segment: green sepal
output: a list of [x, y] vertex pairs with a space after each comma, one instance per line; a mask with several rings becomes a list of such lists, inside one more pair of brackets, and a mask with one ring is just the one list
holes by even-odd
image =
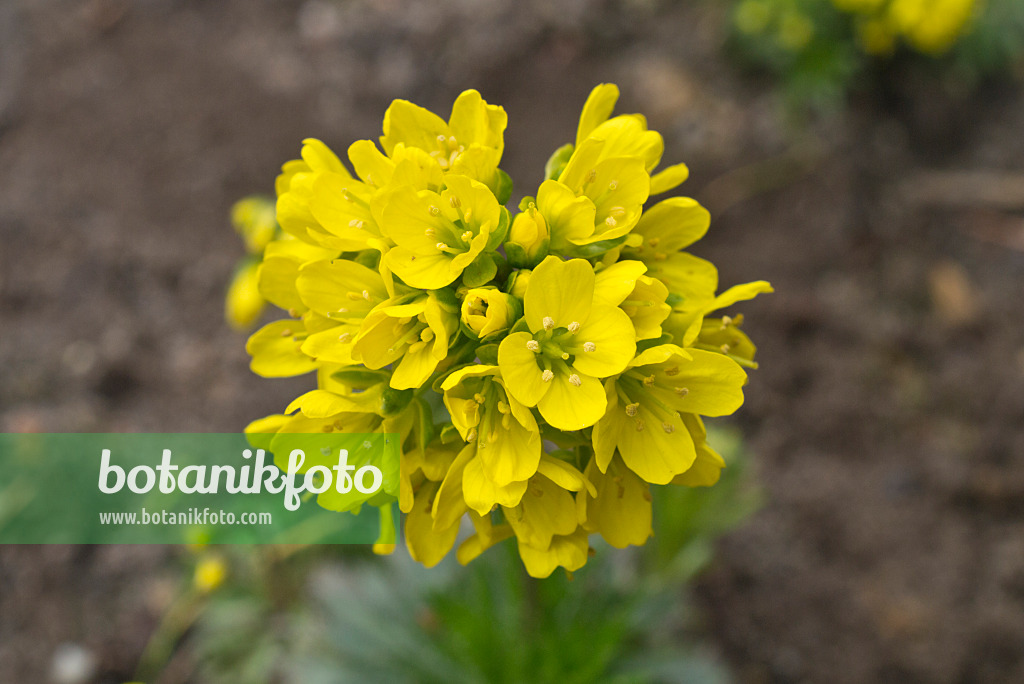
[[670, 293], [666, 299], [666, 303], [675, 310], [675, 307], [685, 302], [686, 298], [682, 295], [674, 293]]
[[490, 365], [498, 365], [498, 343], [490, 343], [479, 346], [476, 351], [476, 357], [480, 362], [481, 364]]
[[349, 259], [374, 271], [378, 269], [381, 256], [381, 252], [371, 249], [358, 252], [353, 258]]
[[648, 349], [658, 346], [672, 343], [674, 339], [673, 335], [669, 333], [664, 333], [658, 338], [637, 341], [637, 354]]
[[443, 309], [450, 313], [459, 314], [461, 310], [461, 305], [458, 297], [454, 290], [450, 287], [446, 287], [436, 290], [432, 290], [431, 294]]
[[525, 316], [515, 323], [510, 330], [510, 335], [518, 332], [532, 332], [530, 329], [525, 317]]
[[344, 385], [352, 389], [359, 390], [365, 390], [372, 386], [388, 380], [389, 375], [386, 371], [380, 370], [372, 370], [361, 367], [350, 367], [333, 372], [330, 377]]
[[463, 284], [470, 288], [483, 286], [492, 280], [497, 272], [497, 265], [490, 254], [484, 253], [477, 257], [463, 272], [462, 276]]
[[526, 251], [521, 245], [511, 242], [507, 242], [504, 246], [506, 255], [510, 264], [516, 268], [526, 268], [530, 266]]
[[495, 186], [494, 193], [497, 200], [500, 205], [505, 205], [509, 200], [513, 191], [513, 180], [506, 172], [499, 168], [496, 171]]
[[545, 165], [545, 180], [557, 180], [564, 170], [574, 150], [574, 146], [571, 142], [557, 149], [548, 160]]
[[620, 246], [625, 242], [626, 236], [613, 239], [600, 241], [584, 245], [578, 245], [562, 251], [563, 256], [574, 257], [589, 259], [599, 256], [610, 250]]
[[462, 440], [461, 436], [457, 429], [451, 424], [447, 424], [440, 430], [440, 439], [443, 444], [451, 444]]
[[383, 416], [388, 417], [396, 415], [405, 409], [409, 404], [413, 397], [414, 393], [414, 389], [407, 389], [399, 390], [389, 387], [382, 392], [380, 403], [380, 412]]
[[503, 205], [500, 210], [500, 216], [498, 225], [490, 234], [484, 252], [493, 252], [498, 249], [505, 240], [509, 230], [511, 219], [507, 209]]

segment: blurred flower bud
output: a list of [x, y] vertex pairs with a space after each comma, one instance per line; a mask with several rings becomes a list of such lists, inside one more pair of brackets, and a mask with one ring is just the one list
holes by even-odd
[[252, 260], [237, 271], [228, 289], [225, 301], [225, 318], [234, 329], [247, 330], [261, 315], [266, 303], [258, 288], [258, 281], [259, 261]]
[[269, 242], [273, 240], [277, 233], [276, 209], [274, 200], [257, 196], [251, 196], [236, 202], [231, 209], [231, 219], [236, 232], [243, 238], [247, 250], [252, 254], [261, 255]]
[[201, 593], [206, 594], [213, 591], [222, 585], [227, 576], [228, 569], [226, 563], [220, 556], [214, 555], [207, 555], [199, 560], [196, 566], [193, 581], [195, 586]]

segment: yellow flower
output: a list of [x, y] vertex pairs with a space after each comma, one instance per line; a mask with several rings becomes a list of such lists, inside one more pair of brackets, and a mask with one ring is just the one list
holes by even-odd
[[625, 465], [644, 480], [654, 484], [665, 484], [691, 467], [697, 457], [694, 441], [682, 419], [682, 414], [721, 416], [734, 412], [743, 402], [742, 388], [747, 376], [738, 364], [723, 355], [697, 349], [683, 349], [674, 345], [662, 345], [644, 351], [635, 358], [626, 372], [605, 382], [609, 410], [595, 427], [593, 437], [596, 465], [605, 473], [617, 448]]
[[648, 191], [653, 195], [663, 193], [676, 187], [687, 179], [689, 172], [685, 164], [677, 164], [654, 174], [654, 170], [660, 162], [664, 147], [663, 139], [659, 133], [647, 129], [646, 120], [641, 114], [625, 115], [609, 118], [619, 97], [619, 89], [613, 84], [601, 84], [593, 89], [583, 108], [578, 127], [575, 147], [578, 154], [587, 139], [604, 141], [598, 153], [598, 159], [617, 157], [638, 157], [643, 160], [646, 171], [652, 175]]
[[498, 167], [504, 148], [505, 112], [470, 90], [458, 96], [448, 122], [405, 100], [394, 101], [385, 116], [380, 144], [360, 139], [346, 150], [352, 173], [324, 143], [306, 139], [299, 160], [287, 162], [276, 180], [276, 223], [267, 203], [248, 200], [236, 206], [234, 221], [262, 263], [240, 274], [227, 304], [229, 317], [249, 320], [262, 298], [286, 310], [289, 318], [265, 325], [247, 341], [253, 372], [272, 377], [314, 372], [315, 388], [297, 397], [283, 413], [252, 422], [245, 430], [252, 444], [277, 455], [289, 453], [308, 433], [397, 433], [398, 482], [371, 498], [323, 492], [316, 501], [329, 510], [352, 511], [366, 503], [379, 509], [381, 532], [373, 551], [385, 554], [395, 549], [393, 497], [404, 517], [404, 540], [412, 558], [431, 568], [453, 550], [466, 515], [475, 529], [455, 553], [464, 564], [513, 536], [526, 569], [533, 577], [546, 577], [560, 566], [570, 573], [587, 563], [592, 533], [616, 547], [645, 544], [652, 531], [651, 485], [709, 486], [717, 481], [725, 461], [709, 446], [701, 417], [731, 414], [743, 401], [744, 366], [754, 367], [755, 344], [741, 331], [742, 315], [710, 314], [772, 289], [760, 280], [719, 293], [715, 265], [682, 252], [708, 230], [710, 215], [691, 198], [671, 198], [644, 210], [649, 196], [675, 187], [689, 175], [682, 163], [657, 173], [665, 143], [640, 114], [612, 115], [619, 91], [607, 83], [590, 92], [573, 141], [552, 154], [535, 197], [524, 198], [513, 221], [506, 206], [512, 182]]
[[429, 111], [405, 100], [395, 100], [385, 113], [381, 145], [387, 155], [394, 156], [399, 145], [426, 151], [443, 171], [473, 177], [497, 192], [497, 169], [504, 147], [503, 133], [507, 125], [507, 116], [502, 107], [487, 104], [477, 90], [466, 90], [456, 99], [448, 123]]
[[594, 495], [582, 492], [576, 499], [581, 523], [586, 530], [599, 533], [611, 545], [617, 548], [624, 548], [629, 545], [643, 545], [652, 534], [652, 499], [649, 489], [649, 485], [624, 465], [620, 457], [616, 456], [608, 465], [605, 473], [598, 468], [596, 459], [590, 460], [584, 473], [594, 487]]
[[259, 280], [259, 261], [251, 261], [237, 271], [228, 289], [225, 302], [225, 317], [232, 327], [241, 330], [247, 329], [258, 320], [264, 309], [266, 302], [259, 292], [258, 284]]
[[660, 280], [643, 275], [647, 269], [646, 265], [638, 261], [619, 261], [596, 273], [594, 301], [614, 306], [620, 306], [629, 317], [635, 329], [638, 340], [655, 339], [660, 337], [662, 333], [661, 325], [673, 310], [667, 303], [668, 289]]
[[422, 385], [447, 355], [449, 340], [458, 328], [457, 304], [446, 301], [439, 291], [423, 294], [406, 295], [384, 301], [367, 315], [352, 345], [353, 358], [372, 369], [382, 368], [397, 361], [390, 382], [391, 387], [398, 389], [416, 388]]
[[483, 184], [464, 176], [448, 175], [446, 179], [446, 189], [439, 194], [429, 191], [416, 192], [408, 188], [396, 190], [383, 212], [383, 223], [386, 234], [398, 244], [383, 257], [387, 266], [408, 285], [418, 288], [436, 289], [448, 286], [467, 271], [464, 280], [471, 287], [485, 284], [496, 274], [496, 264], [488, 252], [492, 252], [504, 239], [508, 223], [508, 212], [499, 205], [492, 192]]
[[472, 288], [465, 292], [461, 307], [462, 321], [465, 327], [475, 336], [481, 339], [491, 337], [507, 330], [522, 314], [522, 305], [518, 299], [492, 287], [486, 288]]
[[495, 487], [504, 487], [514, 482], [525, 481], [534, 475], [540, 462], [542, 447], [538, 426], [530, 410], [508, 394], [496, 366], [474, 365], [456, 371], [447, 377], [441, 386], [444, 393], [444, 403], [451, 416], [452, 422], [464, 440], [470, 444], [480, 460], [484, 474]]
[[586, 260], [576, 259], [565, 262], [551, 255], [532, 272], [525, 298], [525, 321], [530, 332], [515, 332], [504, 339], [499, 346], [498, 359], [501, 373], [508, 390], [516, 400], [528, 407], [537, 406], [545, 420], [554, 427], [565, 430], [577, 430], [594, 424], [604, 414], [606, 401], [599, 379], [622, 372], [636, 351], [636, 334], [630, 319], [620, 308], [594, 302], [595, 275], [591, 266]]

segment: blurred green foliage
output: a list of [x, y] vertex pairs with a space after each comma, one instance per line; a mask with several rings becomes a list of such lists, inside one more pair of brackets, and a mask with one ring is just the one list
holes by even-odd
[[1011, 74], [1019, 76], [1024, 63], [1024, 3], [1019, 0], [731, 0], [730, 48], [740, 61], [754, 70], [772, 73], [781, 80], [787, 100], [795, 106], [829, 109], [841, 106], [849, 90], [867, 86], [891, 64], [912, 62], [939, 78], [953, 79], [970, 88], [985, 79]]

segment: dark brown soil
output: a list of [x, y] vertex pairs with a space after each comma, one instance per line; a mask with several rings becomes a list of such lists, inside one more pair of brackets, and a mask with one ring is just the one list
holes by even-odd
[[[650, 2], [416, 2], [400, 0], [9, 0], [0, 5], [0, 429], [7, 431], [232, 431], [285, 405], [308, 381], [259, 379], [249, 373], [242, 338], [222, 323], [222, 293], [241, 246], [225, 220], [231, 203], [244, 194], [270, 192], [277, 169], [312, 135], [342, 151], [352, 140], [378, 135], [381, 115], [392, 97], [409, 98], [445, 114], [458, 91], [474, 86], [510, 112], [505, 166], [526, 193], [537, 184], [547, 153], [572, 136], [579, 107], [595, 82], [620, 82], [625, 110], [643, 111], [668, 140], [668, 158], [688, 161], [694, 174], [686, 189], [714, 210], [713, 230], [696, 251], [720, 266], [723, 286], [764, 277], [778, 292], [743, 307], [762, 361], [739, 417], [769, 502], [749, 525], [722, 541], [718, 561], [697, 589], [711, 634], [742, 682], [1024, 682], [1024, 203], [1012, 181], [1024, 172], [1024, 93], [1008, 86], [953, 102], [932, 84], [907, 81], [907, 100], [886, 107], [869, 95], [848, 114], [809, 126], [790, 126], [765, 85], [741, 80], [723, 59], [719, 10]], [[74, 549], [0, 548], [0, 681], [43, 681], [60, 642], [82, 643], [99, 656], [99, 681], [125, 680], [173, 585], [176, 552], [164, 549]], [[1005, 191], [981, 172], [1011, 178]]]

